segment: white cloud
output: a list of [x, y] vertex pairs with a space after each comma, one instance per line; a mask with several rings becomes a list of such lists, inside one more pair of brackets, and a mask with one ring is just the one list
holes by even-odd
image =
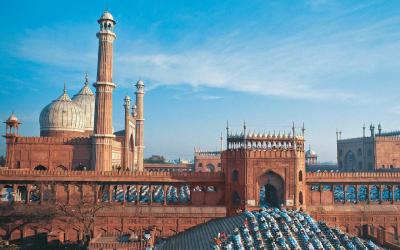
[[[123, 87], [136, 81], [139, 77], [147, 80], [150, 86], [186, 84], [193, 86], [207, 86], [264, 95], [269, 95], [297, 99], [358, 101], [366, 98], [363, 92], [356, 89], [359, 81], [356, 75], [380, 73], [398, 64], [396, 53], [400, 48], [393, 37], [400, 37], [398, 30], [386, 31], [399, 24], [399, 18], [392, 18], [361, 27], [344, 29], [340, 31], [320, 28], [301, 31], [286, 38], [267, 42], [263, 38], [255, 37], [251, 39], [240, 37], [241, 33], [236, 31], [226, 36], [214, 37], [199, 45], [186, 44], [182, 42], [181, 50], [173, 50], [162, 46], [151, 40], [135, 40], [136, 38], [126, 38], [132, 42], [130, 46], [116, 48], [114, 73], [117, 84]], [[83, 71], [89, 69], [95, 72], [97, 53], [96, 42], [94, 38], [81, 36], [78, 43], [75, 37], [69, 37], [68, 24], [60, 27], [50, 28], [27, 32], [17, 44], [16, 51], [19, 57], [29, 60], [70, 70]], [[73, 33], [92, 34], [86, 28], [78, 31], [74, 29]]]

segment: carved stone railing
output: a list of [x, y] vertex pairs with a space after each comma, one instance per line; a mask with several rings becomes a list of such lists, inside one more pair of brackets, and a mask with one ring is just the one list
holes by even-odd
[[396, 183], [400, 183], [400, 172], [307, 172], [306, 177], [306, 182], [309, 183], [389, 183], [387, 182]]
[[224, 174], [220, 172], [209, 173], [191, 172], [145, 172], [115, 171], [102, 172], [94, 171], [59, 171], [53, 170], [45, 171], [22, 169], [20, 170], [0, 170], [0, 181], [57, 181], [78, 182], [82, 181], [87, 182], [93, 181], [100, 182], [151, 182], [186, 183], [190, 182], [199, 183], [224, 183]]

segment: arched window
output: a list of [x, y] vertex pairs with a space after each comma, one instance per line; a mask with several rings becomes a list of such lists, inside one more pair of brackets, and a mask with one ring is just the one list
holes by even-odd
[[211, 164], [207, 164], [206, 166], [208, 171], [211, 172], [215, 172], [215, 168], [213, 164], [209, 163]]
[[34, 170], [44, 171], [47, 170], [47, 167], [46, 167], [42, 165], [39, 165], [35, 167]]
[[59, 171], [67, 171], [67, 168], [65, 166], [61, 165], [60, 165], [56, 167], [56, 170]]
[[370, 189], [370, 201], [374, 201], [375, 202], [379, 201], [380, 197], [380, 190], [378, 186], [376, 185], [372, 185]]
[[299, 193], [299, 201], [300, 205], [303, 205], [303, 195], [301, 191]]
[[199, 163], [198, 166], [199, 171], [201, 172], [203, 167], [202, 163]]
[[351, 150], [347, 152], [345, 156], [345, 167], [348, 168], [354, 168], [355, 164], [355, 156], [354, 154]]
[[303, 175], [301, 169], [299, 172], [299, 182], [302, 182], [303, 180]]
[[239, 192], [234, 192], [232, 195], [232, 204], [235, 205], [240, 205], [241, 201], [240, 196], [238, 193]]
[[238, 170], [233, 170], [232, 175], [232, 180], [233, 182], [237, 182], [239, 179], [239, 174]]

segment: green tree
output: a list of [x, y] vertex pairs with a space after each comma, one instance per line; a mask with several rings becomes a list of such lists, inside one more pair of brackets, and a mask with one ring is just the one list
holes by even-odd
[[144, 163], [161, 164], [166, 163], [166, 160], [164, 156], [156, 155], [152, 155], [151, 157], [144, 159]]
[[2, 154], [0, 157], [0, 167], [5, 167], [5, 165], [6, 161], [4, 156]]

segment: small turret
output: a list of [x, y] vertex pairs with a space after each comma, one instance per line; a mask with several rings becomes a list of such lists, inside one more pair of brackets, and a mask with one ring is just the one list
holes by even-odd
[[18, 119], [15, 115], [13, 111], [12, 113], [9, 117], [4, 123], [6, 124], [6, 136], [14, 136], [18, 135], [18, 133], [19, 125], [21, 124]]
[[371, 137], [374, 137], [375, 135], [375, 131], [374, 133], [375, 128], [373, 124], [371, 124], [370, 127]]
[[380, 136], [382, 132], [382, 128], [380, 122], [378, 125], [378, 133]]

